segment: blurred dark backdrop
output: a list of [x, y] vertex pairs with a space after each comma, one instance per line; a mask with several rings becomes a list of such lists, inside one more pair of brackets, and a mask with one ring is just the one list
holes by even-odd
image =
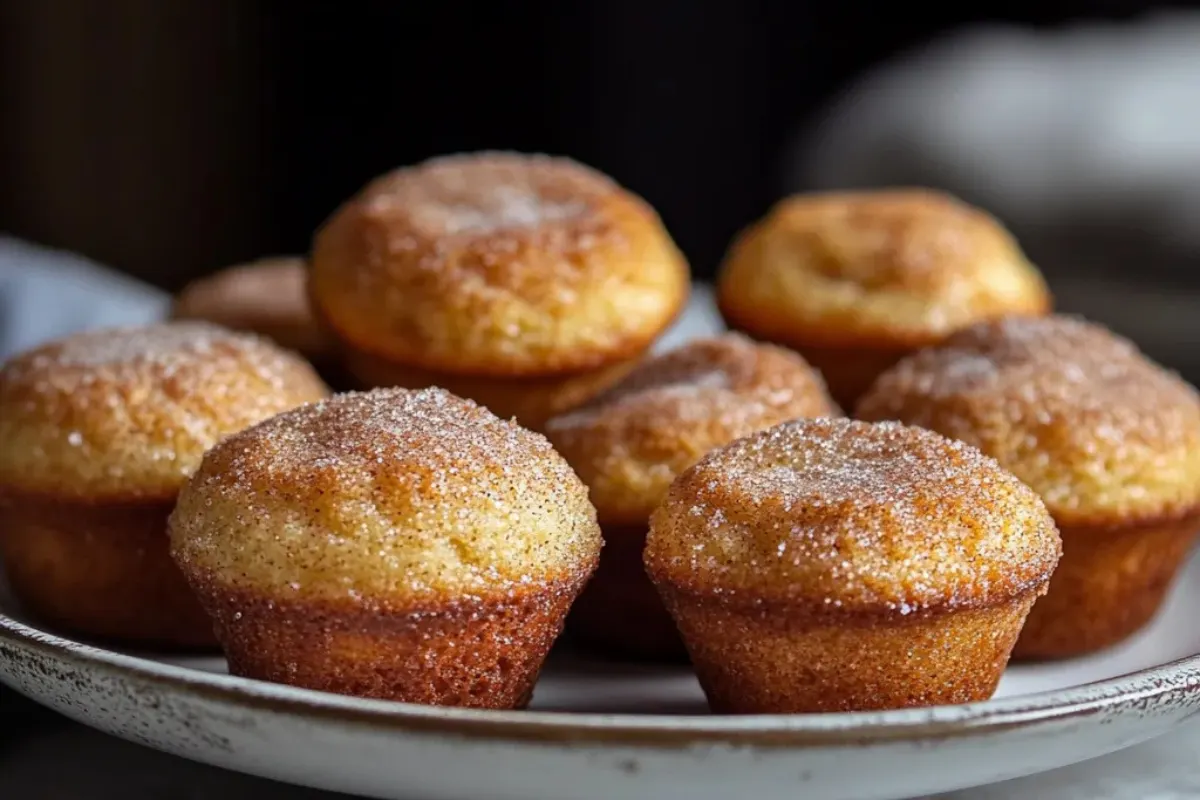
[[335, 205], [376, 173], [441, 152], [499, 147], [570, 154], [608, 172], [656, 204], [700, 275], [710, 273], [730, 236], [780, 194], [779, 160], [784, 143], [848, 80], [890, 55], [964, 23], [994, 20], [1052, 26], [1082, 17], [1123, 18], [1167, 5], [1126, 0], [983, 0], [968, 4], [749, 2], [742, 0], [530, 0], [526, 2], [288, 2], [284, 0], [0, 0], [0, 229], [49, 244], [75, 249], [170, 289], [204, 271], [262, 254], [305, 250], [312, 230]]

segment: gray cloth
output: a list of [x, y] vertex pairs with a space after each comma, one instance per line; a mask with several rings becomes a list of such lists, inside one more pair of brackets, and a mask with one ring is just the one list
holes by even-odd
[[0, 237], [0, 359], [51, 338], [90, 328], [147, 322], [163, 317], [169, 305], [169, 297], [160, 291], [106, 269], [80, 256], [35, 246], [7, 237]]

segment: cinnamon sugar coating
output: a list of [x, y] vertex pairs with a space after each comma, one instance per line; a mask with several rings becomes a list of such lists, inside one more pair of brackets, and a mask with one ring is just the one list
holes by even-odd
[[925, 430], [889, 423], [873, 424], [843, 419], [812, 419], [789, 422], [735, 442], [708, 455], [678, 478], [652, 519], [645, 557], [652, 580], [672, 593], [721, 598], [723, 602], [751, 606], [765, 603], [818, 613], [885, 615], [893, 619], [918, 612], [992, 606], [1042, 588], [1056, 565], [1062, 548], [1053, 522], [1035, 493], [974, 448]]
[[229, 438], [209, 452], [199, 470], [181, 494], [170, 524], [173, 555], [195, 586], [289, 601], [317, 602], [336, 607], [410, 612], [472, 597], [499, 598], [547, 585], [576, 584], [594, 569], [602, 540], [585, 487], [543, 437], [500, 419], [474, 403], [438, 389], [414, 391], [393, 389], [345, 394], [283, 414]]
[[199, 464], [203, 453], [223, 437], [281, 411], [324, 397], [328, 390], [305, 361], [263, 339], [199, 322], [177, 322], [134, 328], [117, 328], [77, 334], [39, 346], [13, 358], [0, 369], [0, 487], [4, 492], [93, 502], [171, 499]]
[[449, 373], [498, 376], [535, 376], [593, 369], [640, 353], [672, 322], [689, 294], [687, 264], [649, 205], [600, 173], [564, 158], [506, 153], [481, 153], [440, 157], [378, 177], [336, 211], [316, 235], [311, 254], [310, 290], [317, 311], [344, 345], [401, 364]]
[[267, 258], [226, 268], [188, 284], [175, 299], [170, 313], [173, 319], [204, 320], [236, 330], [244, 330], [262, 335], [313, 360], [323, 361], [332, 356], [335, 347], [312, 314], [307, 291], [307, 269], [304, 258], [282, 256]]
[[604, 524], [645, 523], [676, 476], [713, 448], [784, 421], [801, 417], [841, 415], [827, 394], [820, 376], [800, 356], [778, 347], [757, 344], [736, 333], [696, 341], [643, 362], [621, 382], [580, 409], [552, 419], [546, 426], [546, 435], [582, 478]]
[[778, 203], [765, 218], [741, 234], [730, 249], [719, 277], [718, 298], [723, 314], [733, 326], [761, 338], [797, 347], [867, 345], [884, 348], [908, 348], [929, 343], [975, 321], [1013, 314], [1037, 314], [1047, 311], [1051, 302], [1041, 275], [1027, 260], [1009, 233], [994, 218], [946, 194], [920, 189], [891, 190], [797, 195]]
[[1060, 525], [1085, 526], [1128, 524], [1182, 516], [1200, 507], [1200, 397], [1192, 386], [1144, 357], [1131, 342], [1085, 320], [1064, 316], [1037, 319], [1011, 319], [980, 324], [955, 335], [942, 345], [914, 354], [880, 377], [857, 409], [863, 419], [895, 419], [929, 428], [982, 449], [1040, 494]]

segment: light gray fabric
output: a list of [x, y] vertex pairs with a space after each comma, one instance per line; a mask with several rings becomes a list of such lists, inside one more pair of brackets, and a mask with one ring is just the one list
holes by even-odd
[[79, 256], [36, 246], [8, 237], [0, 237], [0, 360], [47, 339], [79, 330], [107, 326], [148, 322], [163, 317], [170, 299], [160, 291], [124, 277]]
[[1195, 272], [1200, 249], [1200, 12], [1176, 11], [1127, 22], [1087, 22], [1048, 32], [994, 25], [953, 33], [871, 70], [828, 109], [817, 128], [797, 138], [786, 171], [786, 190], [922, 184], [947, 189], [993, 212], [1027, 237], [1058, 237], [1065, 245], [1051, 251], [1079, 269], [1143, 270], [1149, 265], [1169, 272]]

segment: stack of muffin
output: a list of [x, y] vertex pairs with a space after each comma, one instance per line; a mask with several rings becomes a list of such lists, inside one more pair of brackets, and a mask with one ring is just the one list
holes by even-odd
[[564, 158], [488, 153], [438, 158], [376, 179], [331, 215], [305, 258], [274, 259], [229, 270], [186, 289], [167, 324], [78, 334], [19, 355], [0, 369], [0, 546], [12, 589], [33, 615], [79, 635], [147, 647], [221, 647], [234, 674], [327, 691], [419, 703], [515, 709], [528, 703], [545, 657], [564, 628], [579, 645], [614, 658], [691, 662], [715, 712], [837, 711], [966, 702], [990, 697], [1011, 655], [1028, 659], [1073, 657], [1122, 642], [1151, 620], [1200, 530], [1200, 399], [1194, 389], [1097, 324], [1055, 314], [1045, 282], [996, 220], [946, 195], [912, 189], [788, 198], [734, 241], [717, 285], [718, 306], [733, 332], [647, 355], [689, 300], [688, 266], [650, 206], [603, 175]]

